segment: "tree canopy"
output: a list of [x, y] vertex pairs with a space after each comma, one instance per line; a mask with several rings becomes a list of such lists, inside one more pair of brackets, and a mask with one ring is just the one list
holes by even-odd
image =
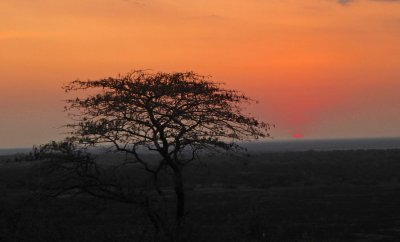
[[[98, 89], [96, 93], [83, 98], [71, 99], [67, 101], [68, 105], [65, 109], [78, 111], [72, 114], [77, 122], [67, 125], [73, 129], [72, 137], [78, 138], [81, 143], [92, 144], [106, 143], [113, 144], [116, 149], [133, 154], [139, 163], [141, 160], [137, 152], [140, 147], [159, 152], [165, 160], [158, 165], [182, 166], [194, 159], [194, 154], [199, 150], [210, 148], [233, 149], [238, 147], [235, 142], [239, 140], [256, 139], [269, 136], [268, 132], [270, 125], [259, 121], [253, 117], [242, 113], [243, 103], [253, 102], [250, 98], [236, 91], [222, 88], [221, 84], [212, 82], [208, 78], [191, 72], [179, 73], [157, 73], [153, 74], [142, 71], [135, 71], [123, 76], [98, 80], [81, 81], [77, 80], [70, 83], [64, 87], [65, 91], [91, 90]], [[190, 157], [183, 157], [184, 151], [192, 153]]]

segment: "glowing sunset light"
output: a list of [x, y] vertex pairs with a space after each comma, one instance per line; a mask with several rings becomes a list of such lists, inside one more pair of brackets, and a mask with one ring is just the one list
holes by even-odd
[[272, 134], [276, 139], [294, 137], [293, 131], [306, 134], [307, 138], [356, 137], [383, 137], [400, 136], [400, 96], [396, 93], [400, 88], [400, 6], [399, 1], [385, 1], [363, 0], [354, 1], [320, 0], [245, 1], [239, 0], [195, 0], [191, 1], [175, 0], [134, 1], [88, 0], [47, 0], [23, 1], [5, 0], [0, 2], [0, 147], [18, 147], [41, 143], [62, 136], [63, 130], [58, 128], [69, 121], [63, 112], [63, 100], [67, 98], [60, 88], [64, 83], [77, 79], [94, 79], [123, 74], [133, 69], [147, 69], [167, 72], [192, 70], [200, 74], [212, 76], [213, 81], [226, 83], [227, 88], [236, 89], [259, 101], [258, 105], [248, 107], [251, 112], [260, 119], [276, 124]]
[[304, 135], [301, 133], [296, 133], [292, 135], [293, 138], [298, 139], [304, 138]]

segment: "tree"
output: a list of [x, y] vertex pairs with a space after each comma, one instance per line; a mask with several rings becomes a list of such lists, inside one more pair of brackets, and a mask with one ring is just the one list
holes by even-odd
[[[235, 90], [224, 89], [221, 84], [210, 81], [208, 77], [202, 76], [192, 72], [176, 73], [151, 73], [143, 71], [134, 71], [125, 75], [106, 79], [82, 81], [78, 80], [73, 81], [64, 86], [65, 92], [88, 91], [89, 93], [67, 101], [66, 111], [73, 117], [74, 122], [68, 125], [71, 131], [69, 140], [87, 146], [107, 145], [116, 151], [123, 152], [131, 158], [130, 162], [139, 164], [152, 176], [154, 189], [162, 196], [163, 192], [158, 179], [160, 172], [168, 171], [172, 178], [176, 200], [175, 219], [177, 226], [181, 224], [185, 214], [185, 197], [183, 175], [183, 170], [186, 165], [195, 159], [197, 154], [203, 150], [236, 150], [241, 148], [236, 142], [241, 140], [256, 139], [268, 137], [270, 125], [260, 121], [249, 115], [244, 114], [242, 104], [254, 102], [249, 98]], [[148, 160], [142, 155], [145, 150], [158, 153], [160, 158], [157, 162]], [[107, 196], [118, 196], [110, 192]]]

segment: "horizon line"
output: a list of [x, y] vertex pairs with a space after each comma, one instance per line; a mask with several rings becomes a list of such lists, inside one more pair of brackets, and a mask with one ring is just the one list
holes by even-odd
[[[274, 142], [292, 142], [313, 141], [320, 141], [349, 140], [367, 140], [388, 139], [400, 139], [400, 136], [383, 136], [381, 137], [339, 137], [317, 138], [314, 137], [310, 138], [305, 137], [301, 138], [275, 138], [273, 137], [255, 140], [245, 141], [238, 141], [235, 143], [247, 143], [245, 144], [252, 143]], [[31, 149], [36, 145], [33, 145], [29, 147], [22, 147], [24, 146], [16, 147], [0, 147], [0, 150], [26, 150]]]

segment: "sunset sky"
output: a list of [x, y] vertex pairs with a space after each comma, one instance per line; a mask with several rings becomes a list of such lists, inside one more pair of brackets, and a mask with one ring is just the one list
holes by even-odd
[[63, 110], [63, 100], [69, 97], [60, 89], [64, 83], [77, 79], [93, 79], [123, 74], [134, 69], [148, 69], [167, 72], [192, 70], [201, 74], [210, 75], [214, 81], [226, 83], [226, 87], [238, 89], [260, 102], [247, 109], [259, 118], [277, 125], [271, 132], [275, 139], [365, 137], [399, 137], [400, 131], [400, 0], [189, 0], [1, 0], [0, 5], [0, 148], [27, 147], [63, 137], [62, 125], [70, 122]]

